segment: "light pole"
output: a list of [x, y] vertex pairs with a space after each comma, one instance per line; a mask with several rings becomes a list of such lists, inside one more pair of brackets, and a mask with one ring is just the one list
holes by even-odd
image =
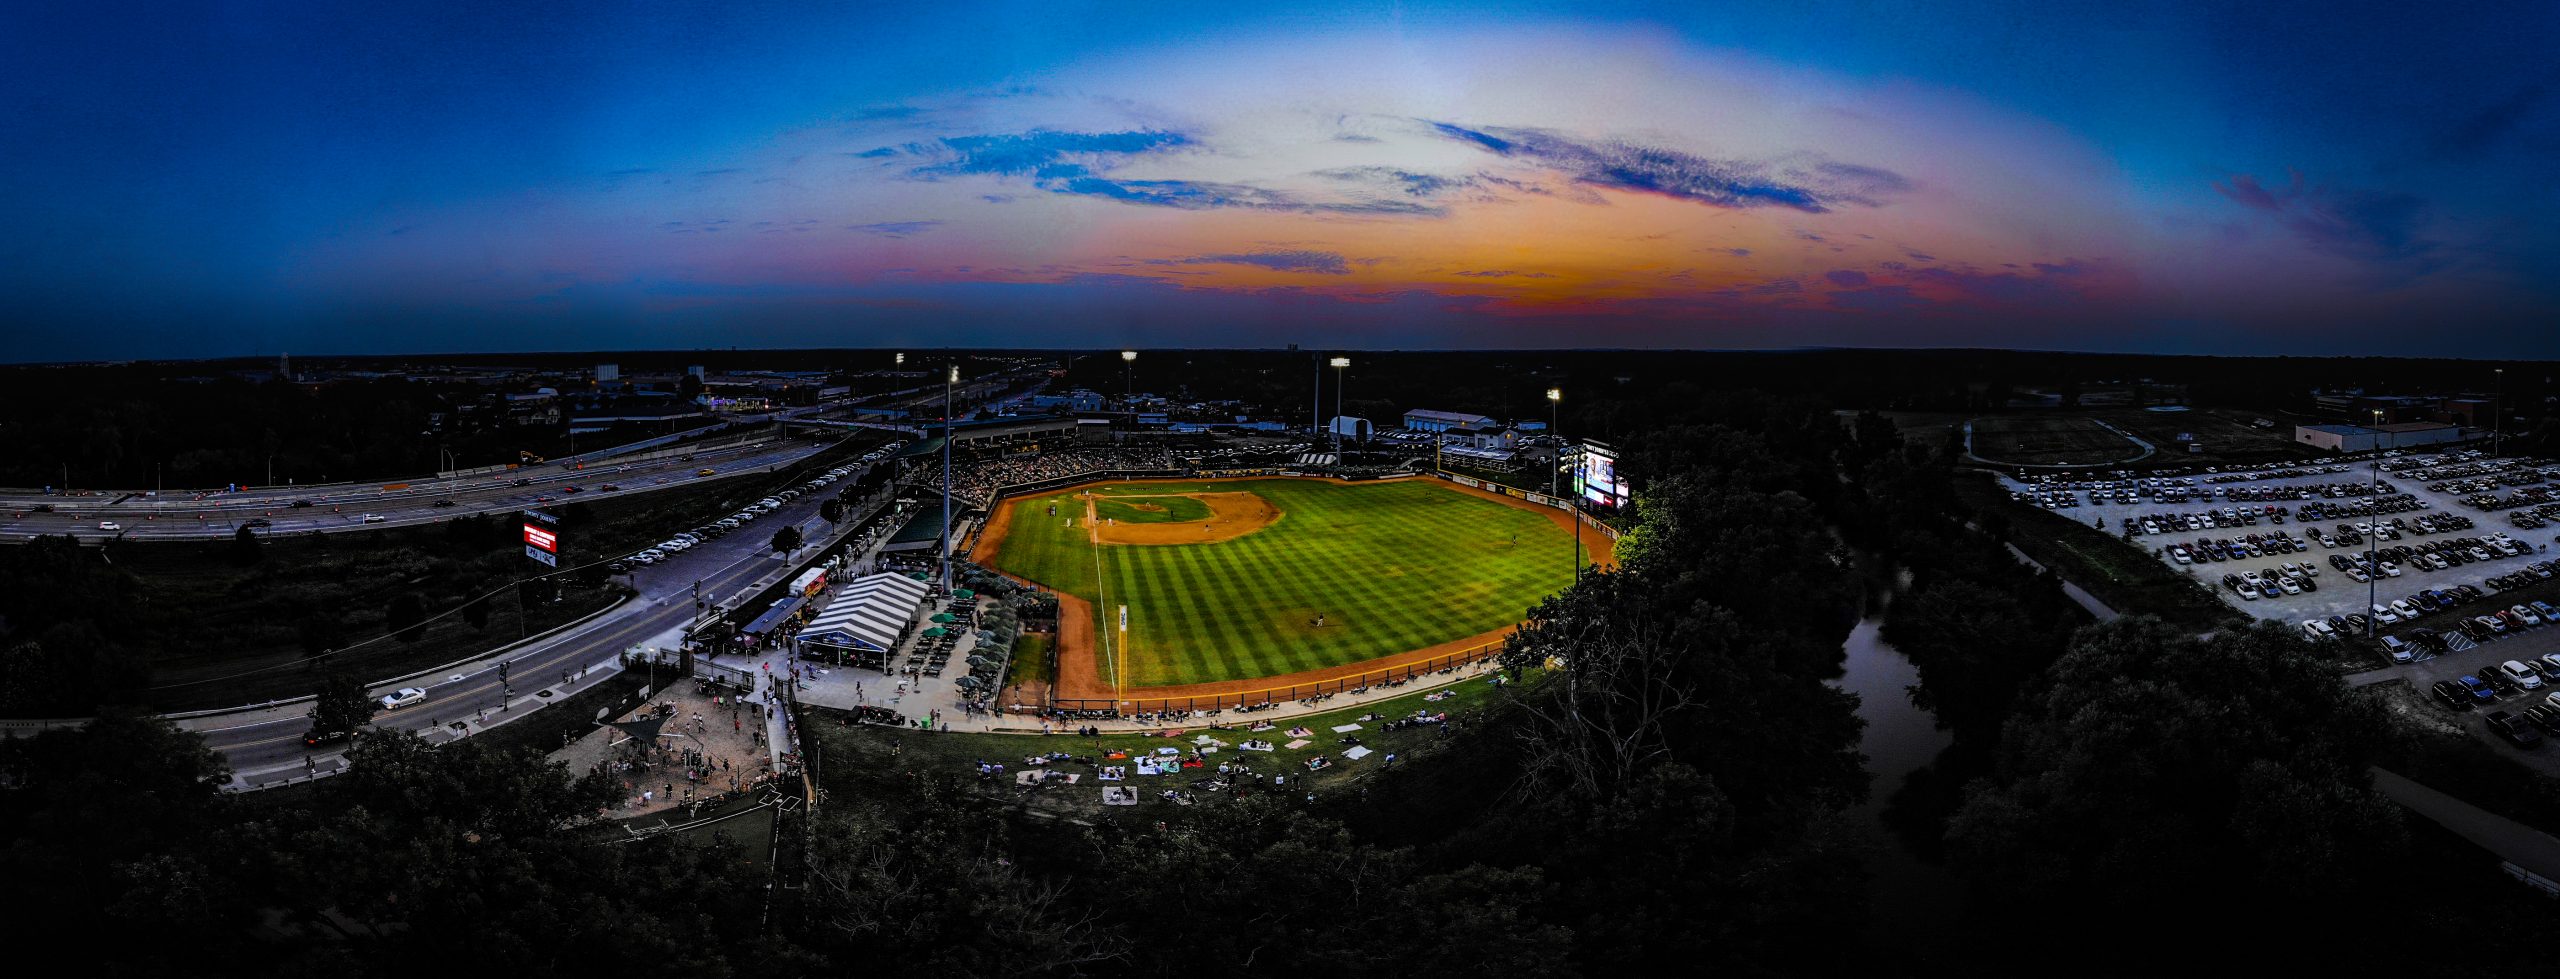
[[1120, 357], [1124, 362], [1124, 403], [1131, 404], [1134, 411], [1133, 377], [1134, 361], [1137, 356], [1137, 352], [1133, 350], [1123, 350]]
[[946, 378], [943, 425], [944, 429], [941, 544], [939, 556], [943, 589], [947, 593], [951, 586], [951, 535], [950, 510], [952, 437], [954, 433], [951, 408], [952, 386], [960, 379], [956, 361], [949, 366]]
[[[1343, 380], [1342, 372], [1350, 363], [1349, 357], [1335, 356], [1329, 362], [1337, 371], [1337, 404], [1336, 419], [1341, 415]], [[1341, 433], [1337, 428], [1333, 433], [1333, 445], [1337, 466], [1341, 464]], [[1329, 422], [1327, 428], [1335, 428], [1335, 423]]]
[[2496, 382], [2493, 404], [2493, 456], [2502, 456], [2503, 430], [2503, 368], [2493, 370]]
[[1311, 397], [1311, 416], [1310, 433], [1314, 434], [1323, 430], [1321, 410], [1321, 373], [1323, 362], [1320, 358], [1314, 361], [1314, 385]]
[[[2364, 527], [2368, 541], [2368, 559], [2366, 571], [2368, 575], [2368, 638], [2373, 637], [2378, 630], [2378, 582], [2381, 575], [2378, 559], [2378, 518], [2369, 511]], [[2380, 486], [2379, 463], [2382, 456], [2380, 428], [2384, 414], [2382, 410], [2372, 410], [2374, 425], [2374, 438], [2372, 475], [2374, 492], [2372, 498], [2378, 498]]]

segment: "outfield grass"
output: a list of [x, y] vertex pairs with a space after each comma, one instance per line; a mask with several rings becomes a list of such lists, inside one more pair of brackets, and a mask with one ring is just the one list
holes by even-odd
[[1114, 641], [1119, 605], [1129, 606], [1128, 685], [1160, 686], [1273, 676], [1364, 661], [1487, 633], [1519, 622], [1533, 603], [1569, 584], [1573, 568], [1572, 535], [1543, 514], [1468, 495], [1432, 482], [1405, 481], [1349, 486], [1306, 480], [1115, 484], [1092, 488], [1101, 496], [1250, 490], [1283, 512], [1277, 523], [1240, 538], [1208, 544], [1093, 545], [1075, 491], [1016, 499], [1010, 528], [994, 566], [1094, 602], [1107, 649]]

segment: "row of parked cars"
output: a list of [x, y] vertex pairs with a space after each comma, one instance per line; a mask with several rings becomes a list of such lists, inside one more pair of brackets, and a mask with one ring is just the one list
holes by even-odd
[[[2446, 709], [2459, 712], [2496, 704], [2501, 697], [2560, 687], [2560, 653], [2549, 653], [2530, 661], [2508, 659], [2493, 668], [2434, 683], [2429, 690], [2430, 699]], [[2560, 735], [2560, 688], [2543, 692], [2539, 703], [2528, 704], [2518, 711], [2492, 710], [2484, 718], [2491, 732], [2521, 749], [2533, 749], [2543, 742], [2545, 734]]]
[[[2560, 608], [2543, 601], [2530, 601], [2503, 608], [2487, 607], [2484, 613], [2452, 620], [2443, 632], [2433, 628], [2414, 628], [2406, 638], [2387, 634], [2380, 637], [2384, 650], [2396, 662], [2405, 662], [2441, 651], [2449, 651], [2454, 645], [2452, 634], [2457, 633], [2475, 643], [2486, 642], [2507, 634], [2560, 622]], [[2466, 585], [2448, 589], [2423, 591], [2410, 597], [2372, 606], [2371, 621], [2373, 625], [2389, 625], [2436, 612], [2448, 611], [2482, 601], [2486, 596], [2476, 588]], [[2349, 615], [2349, 627], [2360, 632], [2365, 627], [2360, 615]]]
[[[749, 505], [734, 514], [690, 531], [675, 535], [667, 540], [609, 565], [608, 569], [618, 573], [633, 565], [653, 565], [707, 541], [742, 528], [758, 517], [775, 511], [804, 494], [815, 492], [858, 471], [862, 467], [850, 465], [832, 469], [794, 488], [786, 489]], [[888, 450], [884, 448], [864, 457], [865, 462], [875, 461]]]
[[2511, 590], [2560, 575], [2560, 562], [2542, 561], [2527, 565], [2517, 571], [2491, 577], [2484, 582], [2495, 590]]
[[2281, 533], [2269, 534], [2251, 534], [2238, 538], [2198, 538], [2193, 541], [2169, 545], [2166, 550], [2171, 560], [2180, 565], [2236, 560], [2295, 553], [2307, 550], [2307, 546], [2300, 540]]

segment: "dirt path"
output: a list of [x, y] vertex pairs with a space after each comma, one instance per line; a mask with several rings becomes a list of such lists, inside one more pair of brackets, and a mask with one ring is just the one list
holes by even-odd
[[[1472, 651], [1493, 652], [1490, 647], [1507, 638], [1516, 626], [1365, 661], [1282, 675], [1194, 684], [1130, 688], [1127, 695], [1143, 707], [1158, 701], [1226, 697], [1229, 703], [1253, 703], [1266, 693], [1273, 699], [1295, 699], [1289, 689], [1373, 676], [1385, 676], [1444, 657]], [[1060, 601], [1059, 670], [1055, 685], [1060, 699], [1110, 700], [1115, 696], [1098, 656], [1100, 636], [1092, 605], [1071, 595], [1057, 592]], [[1438, 487], [1545, 514], [1567, 533], [1575, 532], [1575, 518], [1571, 512], [1530, 504], [1519, 497], [1466, 487], [1455, 483], [1435, 480]], [[1603, 531], [1585, 527], [1580, 534], [1590, 562], [1602, 568], [1614, 567], [1613, 542]], [[973, 559], [995, 553], [985, 542], [1000, 541], [1004, 528], [998, 517], [982, 531], [980, 550], [973, 551]], [[1368, 485], [1364, 482], [1315, 477], [1252, 477], [1217, 481], [1241, 482], [1253, 479], [1319, 479], [1341, 485]], [[1088, 526], [1092, 526], [1091, 493], [1088, 497]], [[1203, 482], [1195, 479], [1168, 482]]]

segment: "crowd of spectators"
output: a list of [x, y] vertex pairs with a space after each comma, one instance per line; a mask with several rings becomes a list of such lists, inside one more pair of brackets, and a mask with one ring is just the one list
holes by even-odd
[[1171, 450], [1156, 446], [1104, 446], [1071, 448], [1009, 457], [990, 456], [956, 462], [953, 477], [954, 497], [984, 506], [998, 487], [1074, 476], [1091, 472], [1122, 470], [1161, 470], [1179, 467], [1178, 459]]

